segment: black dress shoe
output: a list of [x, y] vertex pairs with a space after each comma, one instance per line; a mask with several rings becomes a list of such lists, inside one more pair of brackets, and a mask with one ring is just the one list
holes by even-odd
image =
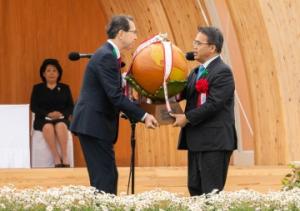
[[64, 168], [70, 168], [70, 164], [62, 164]]
[[55, 168], [63, 168], [64, 166], [64, 164], [60, 164], [62, 163], [58, 164], [55, 164]]

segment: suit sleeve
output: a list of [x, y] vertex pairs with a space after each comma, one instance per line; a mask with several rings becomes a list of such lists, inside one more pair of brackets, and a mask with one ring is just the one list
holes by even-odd
[[105, 54], [101, 60], [97, 62], [97, 74], [98, 80], [100, 80], [103, 86], [105, 92], [111, 103], [117, 108], [126, 114], [128, 117], [137, 121], [141, 121], [141, 120], [145, 113], [144, 111], [132, 102], [123, 94], [122, 89], [120, 83], [121, 78], [119, 70], [117, 61], [112, 54]]
[[65, 117], [67, 118], [72, 114], [74, 105], [73, 98], [71, 92], [71, 91], [68, 85], [67, 84], [65, 89], [67, 101], [65, 107], [62, 112]]
[[191, 110], [187, 112], [186, 111], [186, 116], [189, 121], [191, 125], [196, 125], [204, 121], [223, 109], [227, 101], [232, 97], [233, 97], [234, 91], [234, 81], [233, 76], [231, 71], [227, 68], [217, 74], [211, 81], [211, 85], [209, 85], [209, 94], [208, 94], [206, 102], [200, 107]]
[[35, 85], [33, 88], [31, 96], [31, 104], [30, 102], [31, 111], [37, 115], [44, 117], [47, 116], [48, 113], [49, 112], [41, 108], [38, 104], [38, 100], [41, 96], [41, 91], [39, 87], [40, 86]]

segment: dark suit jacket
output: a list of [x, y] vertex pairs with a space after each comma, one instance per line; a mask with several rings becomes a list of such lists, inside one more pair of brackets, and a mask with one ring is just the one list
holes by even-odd
[[30, 102], [31, 111], [35, 113], [34, 126], [34, 130], [42, 130], [45, 123], [50, 123], [45, 118], [50, 112], [57, 111], [61, 112], [64, 116], [64, 118], [59, 120], [51, 121], [54, 122], [58, 122], [62, 121], [66, 123], [67, 126], [69, 126], [69, 118], [72, 113], [74, 104], [71, 92], [69, 86], [66, 84], [61, 83], [57, 83], [56, 87], [53, 89], [49, 89], [46, 83], [40, 83], [33, 86], [31, 97], [31, 104]]
[[70, 129], [76, 134], [80, 134], [92, 136], [101, 139], [115, 142], [117, 138], [119, 115], [120, 110], [124, 112], [128, 117], [136, 121], [140, 121], [145, 113], [144, 111], [129, 100], [122, 92], [120, 66], [116, 57], [113, 53], [113, 46], [107, 42], [102, 47], [98, 49], [90, 60], [87, 66], [79, 98], [75, 106]]
[[187, 100], [185, 111], [186, 116], [190, 123], [187, 124], [181, 131], [179, 139], [178, 149], [187, 149], [191, 151], [205, 151], [234, 150], [237, 146], [237, 139], [235, 127], [234, 112], [234, 89], [235, 91], [234, 79], [230, 67], [224, 63], [220, 57], [218, 57], [209, 64], [207, 68], [208, 73], [207, 78], [209, 86], [206, 102], [197, 108], [197, 101], [198, 93], [195, 88], [196, 77], [198, 69], [198, 67], [196, 68], [190, 73], [187, 86], [183, 93], [183, 97]]

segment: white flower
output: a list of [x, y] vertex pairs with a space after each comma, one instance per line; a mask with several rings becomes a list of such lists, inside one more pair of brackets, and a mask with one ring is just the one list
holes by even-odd
[[81, 200], [77, 203], [80, 205], [85, 205], [86, 204], [84, 200]]
[[206, 195], [191, 197], [185, 197], [181, 195], [161, 190], [155, 190], [133, 195], [127, 195], [123, 194], [116, 196], [112, 194], [98, 193], [95, 188], [82, 186], [64, 186], [60, 188], [50, 188], [46, 190], [39, 187], [31, 189], [18, 190], [11, 186], [0, 187], [0, 209], [6, 209], [13, 204], [22, 209], [33, 209], [37, 206], [48, 211], [58, 209], [68, 211], [73, 208], [77, 209], [106, 210], [122, 209], [126, 211], [133, 210], [157, 209], [160, 210], [170, 209], [174, 210], [181, 209], [189, 210], [193, 211], [220, 210], [240, 209], [241, 206], [250, 206], [246, 209], [254, 209], [255, 211], [266, 210], [288, 210], [292, 205], [296, 209], [300, 209], [300, 189], [298, 188], [276, 192], [271, 192], [264, 194], [249, 190], [242, 190], [234, 192], [228, 192], [222, 191], [219, 193], [213, 192]]
[[50, 205], [46, 207], [46, 211], [52, 211], [53, 209], [54, 208]]

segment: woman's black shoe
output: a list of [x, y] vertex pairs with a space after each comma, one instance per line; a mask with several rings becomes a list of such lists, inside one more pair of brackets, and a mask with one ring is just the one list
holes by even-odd
[[65, 167], [64, 164], [60, 164], [62, 163], [58, 164], [55, 164], [55, 168], [61, 168]]

